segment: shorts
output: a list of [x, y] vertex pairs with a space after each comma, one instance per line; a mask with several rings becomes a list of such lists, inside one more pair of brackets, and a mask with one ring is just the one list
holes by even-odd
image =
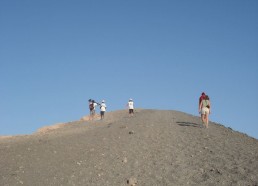
[[204, 106], [201, 110], [201, 114], [209, 114], [209, 108], [205, 107]]
[[129, 114], [130, 114], [134, 113], [134, 109], [129, 109]]
[[95, 110], [90, 110], [90, 115], [94, 115], [95, 114]]
[[105, 111], [100, 111], [100, 115], [103, 116], [104, 116]]

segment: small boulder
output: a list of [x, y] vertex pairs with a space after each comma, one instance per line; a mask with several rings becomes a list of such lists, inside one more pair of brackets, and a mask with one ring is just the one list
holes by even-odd
[[137, 183], [137, 179], [135, 178], [131, 178], [127, 180], [127, 184], [130, 186], [135, 186]]

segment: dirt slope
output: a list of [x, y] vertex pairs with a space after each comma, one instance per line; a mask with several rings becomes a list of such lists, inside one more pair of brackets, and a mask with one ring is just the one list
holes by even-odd
[[258, 140], [211, 122], [208, 129], [200, 128], [200, 118], [185, 113], [174, 111], [146, 110], [138, 110], [133, 117], [128, 117], [127, 111], [107, 112], [104, 120], [86, 121], [77, 121], [59, 125], [48, 130], [42, 130], [32, 135], [0, 138], [0, 185], [4, 186], [29, 185], [27, 186], [76, 185], [112, 186], [131, 185], [149, 186], [156, 185], [245, 185], [258, 185]]

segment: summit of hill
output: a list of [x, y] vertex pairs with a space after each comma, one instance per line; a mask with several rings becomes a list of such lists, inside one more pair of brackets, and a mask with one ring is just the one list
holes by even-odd
[[201, 122], [200, 117], [177, 111], [166, 110], [136, 109], [134, 116], [130, 117], [126, 109], [106, 113], [103, 121], [98, 118], [91, 120], [86, 116], [77, 121], [59, 124], [43, 128], [31, 135], [4, 137], [0, 137], [0, 185], [6, 186], [27, 185], [43, 186], [48, 185], [80, 185], [108, 186], [135, 185], [145, 186], [156, 185], [247, 185], [253, 186], [258, 185], [258, 140], [214, 122], [209, 122], [209, 128], [201, 128]]

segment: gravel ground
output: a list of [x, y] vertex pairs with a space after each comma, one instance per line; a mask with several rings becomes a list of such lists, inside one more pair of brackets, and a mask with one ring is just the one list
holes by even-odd
[[23, 185], [30, 186], [50, 186], [54, 185], [81, 186], [89, 185], [96, 186], [118, 186], [137, 185], [141, 186], [192, 185], [248, 185], [253, 186], [258, 185], [258, 140], [216, 123], [210, 122], [209, 129], [201, 128], [201, 121], [199, 117], [176, 111], [169, 111], [138, 109], [133, 117], [129, 117], [126, 110], [107, 112], [104, 120], [82, 121], [77, 121], [56, 125], [60, 127], [50, 127], [30, 135], [22, 136], [0, 137], [0, 186], [9, 186]]

